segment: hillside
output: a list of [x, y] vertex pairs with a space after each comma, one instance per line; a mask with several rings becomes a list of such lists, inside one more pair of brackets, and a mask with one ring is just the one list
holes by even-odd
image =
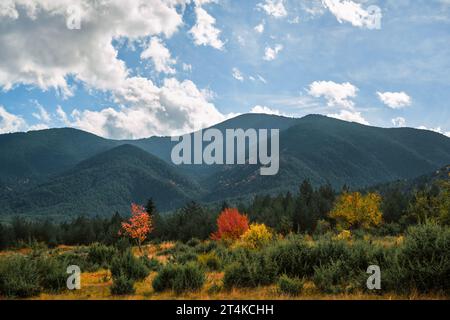
[[131, 200], [141, 203], [152, 196], [161, 211], [177, 208], [190, 199], [206, 202], [214, 202], [229, 199], [247, 199], [256, 194], [276, 193], [289, 190], [296, 191], [301, 180], [308, 179], [315, 185], [329, 183], [338, 190], [345, 184], [353, 188], [363, 188], [392, 181], [414, 178], [434, 171], [450, 163], [450, 138], [433, 132], [408, 128], [389, 129], [366, 126], [317, 115], [311, 115], [300, 119], [254, 114], [237, 116], [214, 127], [222, 131], [228, 128], [280, 128], [280, 170], [277, 176], [261, 176], [257, 165], [216, 166], [198, 165], [173, 166], [170, 160], [170, 153], [175, 143], [168, 137], [156, 137], [133, 141], [117, 141], [105, 139], [74, 129], [56, 129], [7, 135], [0, 135], [0, 187], [4, 184], [0, 196], [1, 214], [62, 215], [83, 213], [90, 214], [112, 214], [115, 210], [126, 211]]
[[178, 173], [174, 167], [138, 148], [130, 145], [123, 145], [95, 156], [82, 162], [73, 168], [43, 184], [21, 193], [12, 193], [0, 200], [0, 205], [3, 209], [4, 214], [14, 213], [40, 215], [108, 215], [116, 211], [124, 212], [128, 211], [131, 202], [143, 203], [151, 197], [158, 203], [161, 210], [165, 210], [179, 206], [195, 196], [200, 190], [199, 186]]
[[228, 167], [209, 178], [207, 186], [213, 190], [206, 200], [216, 200], [224, 196], [235, 197], [245, 194], [256, 194], [263, 190], [268, 193], [289, 190], [295, 190], [300, 181], [309, 178], [314, 185], [329, 183], [338, 190], [344, 185], [359, 188], [399, 179], [413, 178], [428, 173], [445, 165], [450, 162], [450, 139], [437, 133], [407, 128], [386, 129], [361, 125], [316, 115], [311, 115], [298, 120], [296, 124], [280, 133], [280, 173], [276, 176], [260, 176], [258, 172], [259, 166]]
[[89, 133], [74, 129], [66, 128], [61, 129], [54, 129], [0, 135], [0, 193], [9, 191], [20, 190], [34, 186], [39, 183], [44, 182], [52, 176], [63, 172], [71, 168], [80, 162], [94, 155], [114, 147], [117, 143], [111, 140], [104, 139]]

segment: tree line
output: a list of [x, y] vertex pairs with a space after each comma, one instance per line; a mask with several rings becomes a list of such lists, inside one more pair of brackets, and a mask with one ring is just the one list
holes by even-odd
[[[450, 181], [440, 181], [413, 191], [406, 191], [398, 186], [389, 186], [376, 191], [352, 192], [346, 187], [337, 193], [329, 184], [315, 188], [306, 179], [299, 187], [297, 193], [288, 192], [274, 196], [257, 196], [248, 204], [243, 203], [231, 205], [225, 202], [220, 206], [205, 206], [193, 201], [171, 214], [162, 214], [157, 211], [155, 203], [150, 199], [144, 207], [151, 217], [152, 225], [151, 240], [177, 240], [185, 242], [193, 238], [208, 239], [216, 230], [216, 222], [219, 215], [225, 208], [234, 207], [246, 214], [251, 221], [263, 224], [280, 234], [299, 233], [324, 233], [336, 227], [343, 229], [358, 229], [362, 226], [369, 230], [371, 225], [377, 226], [374, 232], [386, 234], [397, 234], [403, 232], [410, 225], [433, 220], [443, 225], [450, 225]], [[116, 213], [109, 218], [80, 216], [68, 222], [56, 223], [49, 220], [41, 221], [34, 221], [18, 217], [13, 218], [10, 224], [0, 224], [0, 249], [29, 244], [35, 242], [43, 242], [50, 246], [64, 245], [86, 245], [98, 242], [108, 245], [115, 244], [121, 237], [119, 231], [129, 216]], [[367, 220], [369, 213], [373, 215]]]

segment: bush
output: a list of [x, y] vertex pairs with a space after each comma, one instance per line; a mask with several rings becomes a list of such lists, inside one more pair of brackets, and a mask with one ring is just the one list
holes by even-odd
[[450, 229], [433, 224], [427, 224], [412, 227], [408, 230], [403, 244], [399, 249], [393, 263], [386, 274], [386, 284], [388, 290], [411, 292], [415, 289], [421, 293], [440, 292], [450, 293]]
[[69, 275], [66, 273], [68, 265], [67, 266], [56, 259], [52, 257], [41, 257], [36, 260], [36, 271], [39, 275], [40, 286], [46, 291], [57, 292], [61, 291], [67, 288], [67, 279]]
[[229, 289], [233, 287], [253, 287], [270, 284], [274, 282], [277, 272], [277, 266], [265, 252], [251, 252], [244, 250], [239, 250], [239, 252], [235, 258], [235, 262], [230, 265], [226, 268], [223, 281], [226, 288]]
[[128, 279], [135, 281], [141, 281], [145, 279], [149, 274], [149, 270], [142, 259], [136, 258], [130, 250], [125, 253], [116, 255], [112, 260], [111, 265], [111, 272], [113, 279], [117, 279], [122, 276]]
[[66, 269], [63, 263], [52, 257], [48, 256], [33, 256], [14, 255], [0, 259], [0, 295], [11, 297], [25, 298], [37, 295], [42, 292], [57, 292], [65, 289], [67, 277]]
[[255, 223], [250, 225], [249, 229], [242, 235], [241, 240], [243, 242], [244, 246], [252, 249], [256, 249], [261, 248], [269, 244], [272, 239], [272, 234], [267, 227], [263, 224], [259, 224]]
[[116, 249], [115, 248], [96, 243], [96, 244], [91, 245], [88, 250], [88, 258], [87, 256], [88, 261], [95, 265], [97, 265], [101, 268], [108, 268], [111, 262], [112, 258], [115, 254], [116, 253]]
[[0, 295], [8, 297], [14, 297], [25, 298], [37, 295], [41, 292], [41, 288], [38, 274], [36, 271], [36, 265], [28, 257], [20, 255], [14, 255], [0, 259]]
[[113, 283], [110, 290], [111, 290], [111, 294], [116, 295], [126, 295], [135, 293], [134, 282], [134, 281], [130, 279], [123, 275], [121, 275], [116, 278], [113, 278]]
[[214, 271], [220, 270], [221, 266], [220, 260], [217, 255], [213, 252], [209, 252], [211, 253], [202, 254], [198, 256], [198, 261], [201, 265], [209, 270]]
[[153, 258], [151, 258], [151, 259], [146, 256], [143, 256], [139, 258], [148, 269], [150, 271], [158, 271], [161, 265], [161, 264], [157, 259]]
[[315, 272], [314, 271], [313, 281], [317, 289], [324, 293], [334, 294], [343, 292], [343, 287], [347, 282], [348, 278], [348, 274], [343, 262], [340, 260], [314, 268]]
[[279, 243], [269, 249], [269, 253], [270, 259], [277, 265], [277, 274], [280, 275], [285, 274], [292, 277], [298, 277], [302, 278], [313, 274], [313, 263], [311, 255], [312, 249], [305, 241], [298, 237], [291, 237]]
[[178, 294], [189, 291], [196, 291], [201, 289], [205, 281], [205, 274], [201, 267], [197, 264], [192, 262], [185, 265], [181, 265], [169, 264], [163, 267], [153, 281], [152, 286], [156, 292], [161, 292], [167, 290], [173, 290]]
[[368, 275], [366, 272], [368, 265], [365, 270], [357, 269], [352, 269], [346, 261], [338, 260], [326, 264], [314, 267], [313, 281], [317, 289], [324, 293], [332, 294], [343, 293], [350, 293], [358, 289], [362, 291], [366, 290], [366, 282]]
[[287, 294], [293, 296], [298, 296], [301, 292], [303, 289], [304, 284], [304, 280], [297, 278], [291, 278], [286, 275], [283, 275], [279, 278], [278, 283], [278, 287], [281, 293]]

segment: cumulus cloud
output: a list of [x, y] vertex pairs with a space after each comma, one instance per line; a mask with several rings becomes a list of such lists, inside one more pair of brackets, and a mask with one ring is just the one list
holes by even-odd
[[161, 40], [157, 37], [152, 37], [147, 47], [141, 54], [141, 59], [152, 59], [156, 71], [160, 73], [173, 74], [177, 73], [173, 67], [174, 64], [176, 64], [176, 60], [171, 57], [171, 53], [165, 46]]
[[129, 87], [115, 94], [116, 102], [122, 105], [121, 109], [108, 108], [98, 111], [86, 110], [82, 111], [76, 110], [70, 115], [74, 119], [71, 125], [98, 135], [113, 138], [124, 138], [131, 139], [142, 138], [157, 135], [176, 135], [197, 130], [225, 120], [227, 117], [221, 114], [210, 101], [211, 93], [205, 90], [199, 90], [192, 81], [186, 80], [181, 82], [173, 78], [165, 80], [163, 86], [157, 87], [150, 80], [143, 78], [129, 78]]
[[233, 68], [232, 70], [232, 74], [233, 78], [234, 78], [239, 81], [243, 82], [244, 81], [244, 77], [241, 72], [238, 68]]
[[[175, 61], [161, 41], [161, 37], [169, 38], [181, 27], [183, 7], [191, 0], [111, 0], [101, 1], [79, 0], [9, 0], [0, 4], [0, 88], [7, 91], [17, 85], [31, 85], [44, 90], [54, 88], [66, 95], [72, 94], [72, 89], [68, 84], [68, 78], [73, 79], [90, 89], [108, 92], [114, 103], [111, 107], [100, 110], [74, 110], [68, 114], [59, 106], [56, 111], [59, 120], [66, 125], [76, 127], [106, 137], [122, 139], [147, 137], [153, 135], [168, 135], [188, 132], [212, 125], [225, 119], [210, 100], [210, 92], [198, 88], [193, 82], [168, 79], [160, 86], [145, 78], [131, 75], [124, 61], [119, 59], [115, 40], [127, 39], [131, 44], [149, 42], [142, 54], [142, 59], [152, 59], [156, 71], [173, 75]], [[197, 23], [191, 31], [197, 43], [222, 48], [223, 44], [218, 38], [220, 31], [214, 28], [215, 20], [199, 6], [212, 1], [196, 0]], [[9, 114], [2, 109], [2, 131], [26, 130], [26, 122], [20, 117]], [[80, 30], [67, 28], [68, 9], [76, 5], [81, 15]], [[43, 113], [35, 113], [43, 120]], [[190, 70], [187, 64], [185, 70]]]
[[392, 124], [396, 127], [405, 127], [406, 123], [406, 119], [402, 117], [396, 117], [391, 120]]
[[276, 47], [270, 48], [272, 47], [266, 47], [265, 52], [265, 54], [263, 58], [264, 60], [269, 61], [275, 60], [280, 51], [284, 48], [283, 47], [281, 44], [278, 44], [274, 46]]
[[216, 49], [221, 50], [223, 49], [224, 45], [223, 41], [220, 38], [221, 31], [215, 27], [216, 19], [207, 13], [208, 12], [201, 7], [196, 7], [195, 11], [197, 19], [196, 23], [189, 32], [193, 36], [194, 42], [197, 45], [210, 46]]
[[380, 29], [381, 27], [382, 12], [378, 7], [374, 6], [364, 9], [361, 4], [350, 0], [322, 0], [322, 3], [325, 8], [329, 9], [332, 14], [336, 17], [339, 23], [348, 22], [356, 27], [372, 29]]
[[411, 105], [412, 101], [411, 97], [404, 92], [377, 92], [378, 97], [384, 104], [393, 109], [400, 109]]
[[[117, 58], [117, 52], [112, 43], [113, 39], [125, 37], [133, 40], [152, 35], [162, 34], [169, 38], [182, 25], [182, 17], [175, 6], [183, 1], [149, 0], [132, 0], [128, 1], [114, 0], [104, 1], [70, 0], [51, 1], [47, 0], [8, 0], [7, 5], [2, 1], [2, 16], [0, 23], [0, 86], [7, 91], [17, 84], [35, 85], [44, 90], [54, 88], [66, 95], [71, 95], [71, 89], [67, 83], [67, 78], [71, 76], [91, 87], [101, 90], [110, 90], [122, 85], [128, 74], [125, 63]], [[74, 7], [79, 8], [81, 30], [67, 28], [68, 10]]]
[[354, 108], [354, 102], [350, 99], [356, 97], [357, 92], [358, 88], [348, 82], [339, 84], [332, 81], [316, 81], [310, 84], [308, 92], [311, 96], [318, 98], [323, 96], [327, 101], [327, 105], [331, 107], [343, 107], [349, 109]]
[[279, 110], [270, 108], [266, 106], [255, 105], [251, 110], [250, 113], [264, 114], [277, 115], [281, 115], [281, 113]]
[[369, 125], [369, 122], [360, 114], [362, 113], [352, 110], [342, 110], [338, 113], [332, 114], [328, 114], [327, 116], [338, 119], [346, 121], [360, 123], [360, 124]]
[[[22, 117], [9, 113], [4, 107], [0, 105], [0, 134], [17, 132], [18, 131], [24, 131], [27, 126], [26, 122], [25, 121]], [[2, 12], [0, 9], [0, 13]]]
[[281, 18], [287, 16], [287, 13], [283, 0], [265, 0], [265, 2], [264, 3], [260, 3], [256, 6], [266, 12], [267, 15], [272, 16], [276, 18]]

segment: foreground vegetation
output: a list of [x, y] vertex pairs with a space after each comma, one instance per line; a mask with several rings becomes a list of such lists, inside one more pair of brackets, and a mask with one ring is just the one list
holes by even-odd
[[[178, 298], [201, 299], [300, 299], [304, 298], [359, 299], [398, 299], [430, 298], [447, 299], [450, 295], [450, 229], [433, 224], [428, 224], [410, 228], [404, 237], [356, 238], [338, 241], [332, 233], [316, 237], [295, 235], [273, 238], [263, 245], [254, 247], [244, 242], [227, 243], [223, 241], [201, 241], [194, 239], [187, 242], [148, 244], [139, 249], [130, 247], [127, 241], [119, 241], [114, 247], [97, 244], [86, 247], [63, 247], [48, 249], [38, 246], [33, 248], [3, 252], [0, 257], [0, 296], [8, 298], [75, 299], [105, 299], [116, 298], [139, 299], [167, 299]], [[82, 271], [81, 290], [68, 291], [66, 287], [67, 265], [79, 265]], [[382, 278], [382, 289], [371, 291], [366, 288], [367, 266], [380, 265]]]
[[[302, 184], [298, 195], [258, 198], [247, 208], [248, 214], [224, 204], [219, 215], [209, 215], [207, 210], [194, 203], [189, 204], [174, 215], [161, 218], [151, 200], [146, 207], [133, 204], [131, 218], [126, 221], [117, 214], [109, 220], [82, 218], [57, 226], [49, 222], [39, 223], [16, 219], [11, 226], [3, 226], [0, 256], [0, 298], [110, 298], [114, 297], [155, 299], [162, 298], [290, 299], [313, 298], [450, 298], [450, 245], [449, 208], [450, 189], [448, 180], [438, 183], [438, 189], [430, 188], [412, 193], [408, 201], [405, 195], [391, 194], [385, 197], [375, 192], [351, 192], [345, 188], [338, 196], [327, 186], [314, 190], [307, 181]], [[82, 271], [81, 290], [69, 291], [67, 287], [67, 267], [77, 265]], [[381, 290], [367, 289], [368, 266], [380, 266], [381, 274]], [[277, 216], [268, 214], [267, 207], [284, 213]], [[393, 215], [398, 209], [402, 213]]]

